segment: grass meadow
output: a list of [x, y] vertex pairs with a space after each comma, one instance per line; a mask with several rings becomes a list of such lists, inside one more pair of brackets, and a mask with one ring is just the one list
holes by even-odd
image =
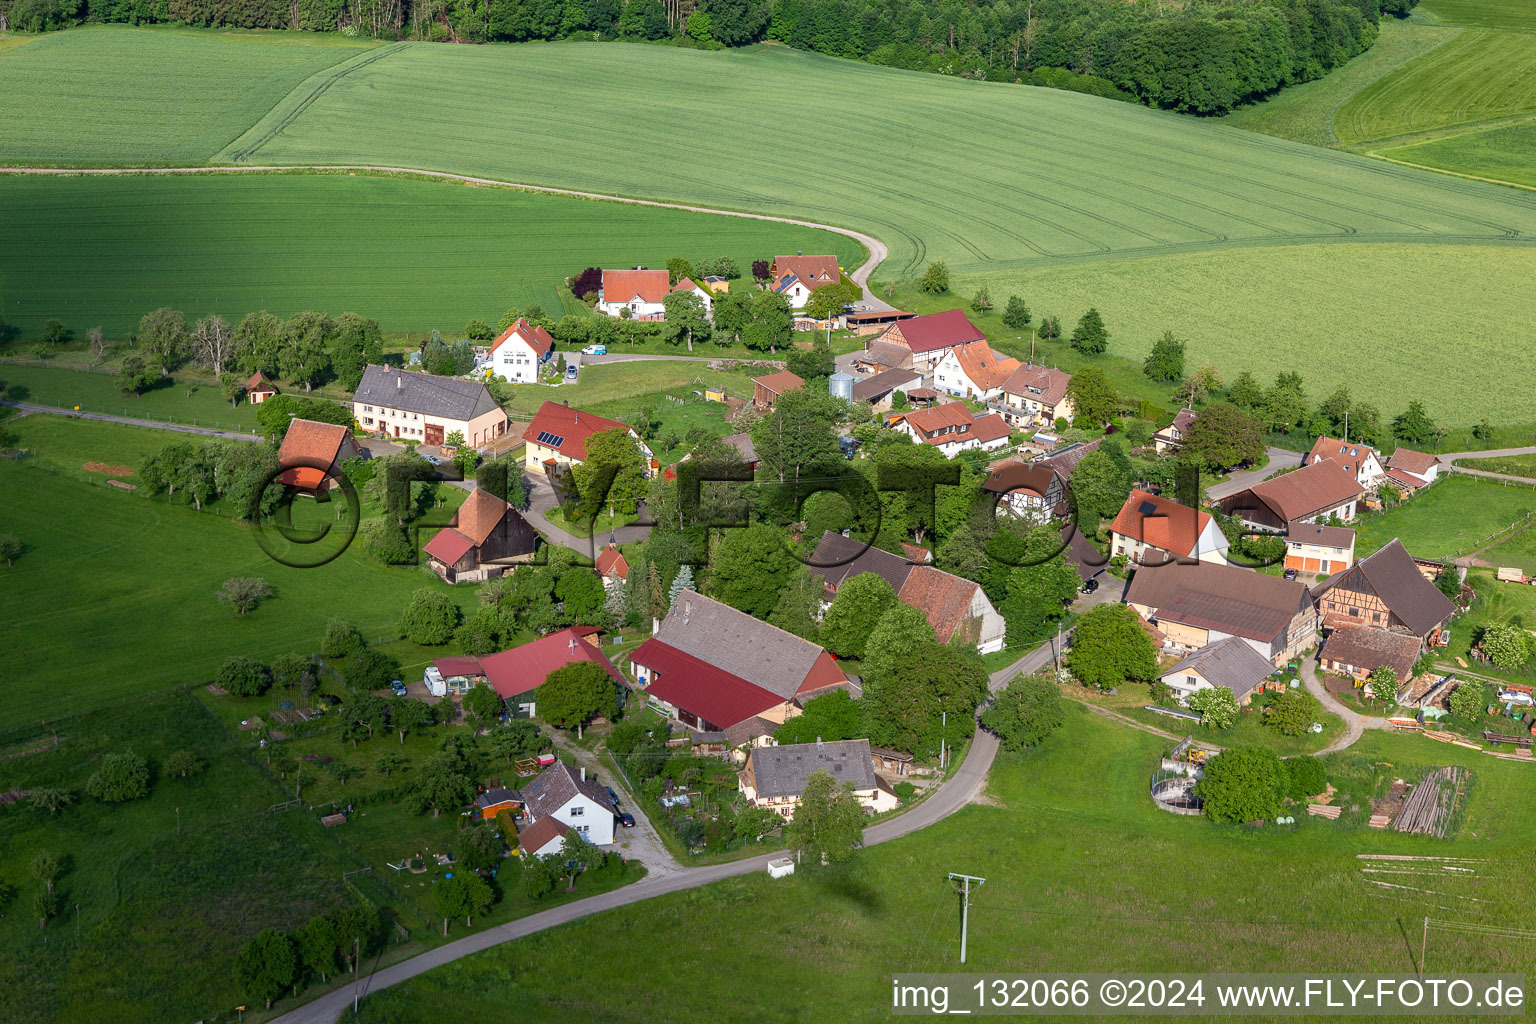
[[[960, 907], [945, 874], [957, 870], [987, 878], [970, 910], [969, 972], [1134, 971], [1293, 971], [1303, 969], [1414, 972], [1418, 955], [1416, 924], [1433, 903], [1457, 904], [1435, 917], [1496, 921], [1519, 928], [1531, 886], [1522, 865], [1536, 830], [1525, 794], [1532, 769], [1412, 737], [1369, 734], [1357, 747], [1330, 762], [1335, 771], [1372, 772], [1376, 761], [1415, 781], [1428, 765], [1465, 762], [1478, 773], [1466, 821], [1456, 841], [1437, 841], [1372, 831], [1361, 821], [1308, 819], [1284, 830], [1231, 827], [1156, 811], [1145, 793], [1164, 741], [1094, 717], [1069, 703], [1066, 725], [1037, 750], [1000, 758], [990, 777], [986, 799], [914, 836], [860, 852], [848, 867], [819, 870], [804, 864], [795, 876], [776, 882], [759, 873], [652, 900], [488, 950], [369, 997], [361, 1019], [379, 1024], [492, 1015], [507, 1021], [545, 1021], [568, 1015], [618, 1022], [654, 1020], [657, 978], [730, 977], [732, 1018], [753, 1021], [815, 1020], [887, 1020], [891, 973], [958, 970]], [[1356, 853], [1456, 855], [1480, 858], [1479, 879], [1425, 887], [1496, 899], [1488, 905], [1410, 893], [1404, 900], [1366, 883]], [[1467, 969], [1530, 970], [1530, 948], [1517, 940], [1432, 930], [1428, 960]], [[721, 990], [712, 984], [668, 986], [665, 1016], [679, 1023], [719, 1020]], [[815, 950], [814, 956], [785, 956], [785, 949]]]
[[[47, 97], [46, 105], [13, 101], [0, 106], [0, 163], [19, 165], [201, 164], [312, 75], [374, 49], [377, 42], [328, 34], [184, 30], [173, 27], [88, 26], [65, 32], [51, 33], [11, 50], [0, 50], [0, 95]], [[15, 212], [12, 199], [0, 205]]]
[[1502, 181], [1536, 188], [1536, 122], [1523, 122], [1465, 131], [1430, 140], [1382, 149], [1383, 156], [1413, 164]]
[[495, 323], [503, 309], [538, 304], [554, 316], [563, 308], [558, 290], [565, 278], [588, 266], [662, 266], [668, 257], [734, 257], [745, 271], [752, 260], [798, 250], [835, 253], [846, 267], [863, 262], [863, 247], [843, 235], [797, 226], [404, 177], [256, 174], [53, 179], [0, 177], [0, 208], [7, 210], [7, 230], [0, 235], [0, 318], [34, 339], [46, 318], [58, 318], [79, 337], [100, 324], [110, 337], [130, 337], [143, 314], [162, 305], [184, 310], [190, 318], [217, 312], [232, 322], [259, 308], [284, 316], [301, 310], [356, 311], [378, 320], [385, 331], [459, 331], [471, 316]]
[[1456, 464], [1468, 468], [1536, 479], [1536, 455], [1518, 455], [1464, 459], [1457, 460]]
[[[320, 569], [293, 569], [270, 560], [246, 525], [211, 512], [204, 513], [50, 472], [46, 467], [0, 462], [0, 491], [12, 495], [3, 519], [4, 530], [21, 538], [25, 547], [0, 590], [0, 610], [9, 674], [12, 721], [34, 721], [85, 710], [139, 694], [207, 680], [228, 655], [248, 655], [262, 660], [315, 646], [330, 616], [342, 616], [401, 661], [406, 679], [442, 651], [395, 639], [395, 623], [414, 590], [440, 586], [458, 604], [472, 610], [477, 599], [474, 587], [447, 587], [422, 568], [386, 568], [362, 552], [358, 544]], [[276, 595], [245, 616], [237, 616], [215, 596], [226, 578], [255, 575], [268, 580]]]
[[1338, 138], [1347, 145], [1370, 143], [1386, 139], [1528, 114], [1536, 112], [1536, 38], [1526, 33], [1473, 28], [1463, 30], [1453, 39], [1391, 72], [1353, 95], [1338, 111], [1334, 123]]
[[[1362, 559], [1397, 537], [1411, 554], [1423, 558], [1446, 559], [1469, 553], [1489, 537], [1512, 526], [1536, 508], [1536, 490], [1490, 480], [1442, 473], [1440, 481], [1392, 510], [1363, 517], [1357, 527], [1356, 555]], [[1480, 557], [1491, 561], [1491, 552]]]
[[1524, 0], [1430, 0], [1419, 7], [1419, 13], [1434, 18], [1438, 23], [1455, 24], [1523, 31], [1536, 31], [1536, 8]]

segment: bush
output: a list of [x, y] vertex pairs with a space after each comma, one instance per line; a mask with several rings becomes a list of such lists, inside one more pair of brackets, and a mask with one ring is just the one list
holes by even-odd
[[361, 632], [354, 626], [338, 618], [333, 618], [329, 621], [321, 646], [321, 653], [327, 657], [344, 657], [364, 648], [366, 643]]
[[271, 672], [268, 666], [253, 659], [239, 656], [233, 656], [226, 659], [217, 672], [214, 683], [229, 694], [239, 696], [258, 696], [264, 693], [270, 688], [272, 680]]
[[147, 762], [142, 758], [130, 752], [118, 754], [109, 754], [104, 757], [99, 768], [89, 779], [85, 788], [90, 795], [105, 802], [122, 802], [147, 796], [149, 789], [149, 771]]
[[1286, 768], [1273, 751], [1267, 747], [1250, 746], [1230, 749], [1207, 762], [1203, 777], [1194, 790], [1202, 800], [1206, 816], [1215, 821], [1242, 822], [1268, 819], [1276, 815], [1287, 787]]
[[398, 628], [400, 636], [424, 645], [441, 645], [451, 639], [460, 620], [460, 610], [446, 594], [439, 590], [429, 587], [417, 590], [401, 617]]
[[1320, 761], [1312, 757], [1295, 757], [1286, 762], [1288, 790], [1287, 795], [1294, 800], [1301, 801], [1321, 793], [1326, 789], [1328, 783], [1325, 771]]
[[191, 777], [202, 773], [206, 768], [206, 764], [193, 752], [189, 750], [179, 750], [167, 757], [162, 767], [162, 774], [168, 776]]
[[1276, 696], [1269, 704], [1265, 723], [1286, 736], [1299, 736], [1310, 730], [1311, 726], [1321, 718], [1323, 707], [1316, 697], [1301, 689], [1290, 689]]

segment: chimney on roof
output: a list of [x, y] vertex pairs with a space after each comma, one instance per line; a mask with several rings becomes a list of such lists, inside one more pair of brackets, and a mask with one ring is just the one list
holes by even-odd
[[581, 781], [586, 782], [586, 771], [584, 766], [579, 768]]
[[803, 256], [803, 250], [797, 250], [797, 256]]
[[564, 406], [568, 408], [570, 404], [569, 400], [567, 399], [568, 400], [564, 400]]
[[687, 624], [691, 615], [691, 599], [685, 599], [684, 616], [684, 623]]
[[397, 389], [403, 389], [403, 376], [397, 374], [397, 379], [396, 383]]

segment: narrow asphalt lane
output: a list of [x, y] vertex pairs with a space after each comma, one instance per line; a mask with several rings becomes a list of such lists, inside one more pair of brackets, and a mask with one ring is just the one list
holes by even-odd
[[1226, 481], [1215, 484], [1208, 488], [1209, 497], [1213, 500], [1218, 500], [1257, 484], [1273, 476], [1283, 470], [1297, 467], [1301, 464], [1302, 454], [1273, 447], [1267, 447], [1266, 452], [1269, 461], [1264, 467], [1234, 474]]
[[262, 441], [260, 434], [238, 432], [115, 415], [74, 410], [18, 401], [4, 401], [0, 403], [26, 412], [57, 415], [79, 419], [116, 423], [127, 425], [216, 438], [245, 441]]

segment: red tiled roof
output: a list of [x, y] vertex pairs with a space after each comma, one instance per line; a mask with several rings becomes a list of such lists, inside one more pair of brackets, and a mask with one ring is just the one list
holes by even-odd
[[571, 629], [565, 629], [521, 646], [480, 659], [480, 663], [489, 683], [504, 699], [540, 686], [550, 673], [572, 662], [589, 661], [600, 664], [618, 684], [624, 685], [624, 678], [603, 653]]
[[626, 579], [629, 569], [629, 565], [622, 552], [615, 548], [606, 548], [597, 555], [595, 562], [595, 566], [598, 573], [603, 576], [622, 580]]
[[291, 421], [278, 452], [279, 462], [289, 468], [278, 476], [282, 482], [312, 490], [318, 487], [324, 478], [325, 472], [336, 460], [342, 446], [350, 435], [350, 430], [345, 426], [296, 418]]
[[[971, 427], [976, 421], [964, 404], [957, 402], [946, 403], [904, 413], [899, 419], [906, 421], [926, 435], [930, 435], [946, 427]], [[958, 437], [961, 432], [944, 435], [945, 440]]]
[[976, 583], [934, 568], [922, 565], [913, 567], [898, 596], [899, 601], [923, 612], [934, 629], [939, 642], [948, 643], [955, 631], [970, 615], [970, 604], [978, 588]]
[[475, 489], [456, 512], [451, 522], [453, 528], [472, 540], [475, 545], [483, 544], [505, 516], [510, 506], [485, 489]]
[[557, 839], [563, 839], [570, 830], [567, 826], [551, 815], [546, 815], [519, 831], [517, 837], [519, 846], [530, 854], [537, 854], [547, 845]]
[[277, 388], [271, 382], [266, 379], [262, 373], [258, 372], [250, 377], [245, 383], [244, 388], [247, 392], [261, 391], [275, 393], [277, 392]]
[[629, 656], [633, 664], [649, 669], [653, 674], [647, 693], [720, 727], [726, 729], [784, 703], [785, 699], [744, 679], [655, 638], [647, 640]]
[[981, 488], [988, 493], [1003, 494], [1020, 491], [1043, 498], [1050, 490], [1055, 474], [1050, 468], [1037, 464], [1024, 463], [1014, 459], [1007, 459], [995, 465]]
[[672, 286], [671, 291], [705, 291], [689, 277], [682, 277], [676, 284]]
[[1352, 472], [1348, 472], [1329, 457], [1309, 464], [1296, 470], [1255, 485], [1249, 490], [1274, 509], [1284, 521], [1302, 519], [1336, 507], [1364, 493]]
[[1426, 485], [1424, 480], [1400, 469], [1394, 468], [1389, 468], [1386, 474], [1389, 479], [1412, 490], [1420, 489]]
[[972, 436], [978, 441], [983, 443], [1008, 437], [1011, 433], [1011, 429], [1001, 415], [994, 413], [974, 419], [972, 430]]
[[1433, 467], [1438, 461], [1438, 456], [1400, 447], [1393, 452], [1388, 461], [1389, 466], [1412, 474], [1421, 476]]
[[1210, 515], [1148, 492], [1133, 489], [1110, 527], [1111, 531], [1180, 556], [1195, 555], [1199, 537], [1210, 521]]
[[816, 255], [808, 256], [798, 255], [796, 256], [776, 256], [772, 263], [771, 272], [776, 280], [780, 280], [792, 274], [812, 290], [841, 280], [841, 274], [835, 255]]
[[955, 309], [898, 322], [892, 329], [898, 330], [912, 352], [926, 352], [986, 339], [985, 336], [969, 320], [963, 310]]
[[787, 370], [783, 370], [761, 377], [753, 378], [753, 382], [776, 394], [782, 394], [787, 391], [804, 386], [805, 381], [797, 375]]
[[444, 528], [422, 546], [422, 551], [448, 566], [455, 565], [465, 554], [476, 546], [476, 541], [453, 528]]
[[974, 385], [983, 390], [990, 390], [999, 386], [1021, 365], [1016, 358], [1000, 356], [984, 341], [976, 341], [959, 346], [953, 351], [963, 373]]
[[[524, 441], [542, 444], [546, 447], [554, 448], [569, 458], [579, 461], [587, 458], [586, 441], [593, 435], [614, 430], [630, 430], [625, 424], [546, 400], [522, 434]], [[542, 432], [562, 439], [558, 445], [537, 441]]]
[[643, 301], [649, 303], [660, 303], [671, 290], [667, 270], [603, 270], [602, 275], [603, 301], [613, 303], [626, 302], [637, 296]]
[[1027, 363], [1016, 368], [1002, 384], [1004, 394], [1018, 396], [1053, 408], [1065, 398], [1067, 388], [1071, 380], [1071, 375], [1057, 369], [1035, 364]]
[[494, 354], [505, 343], [516, 336], [541, 358], [550, 352], [554, 345], [554, 338], [540, 325], [531, 325], [526, 319], [520, 318], [491, 344], [490, 352]]
[[433, 664], [444, 677], [464, 675], [462, 676], [481, 675], [482, 671], [479, 659], [468, 656], [448, 656], [432, 660]]
[[1377, 455], [1375, 448], [1357, 443], [1351, 443], [1325, 436], [1319, 436], [1303, 462], [1309, 463], [1325, 459], [1331, 459], [1337, 462], [1348, 472], [1358, 474], [1361, 466], [1368, 457]]

